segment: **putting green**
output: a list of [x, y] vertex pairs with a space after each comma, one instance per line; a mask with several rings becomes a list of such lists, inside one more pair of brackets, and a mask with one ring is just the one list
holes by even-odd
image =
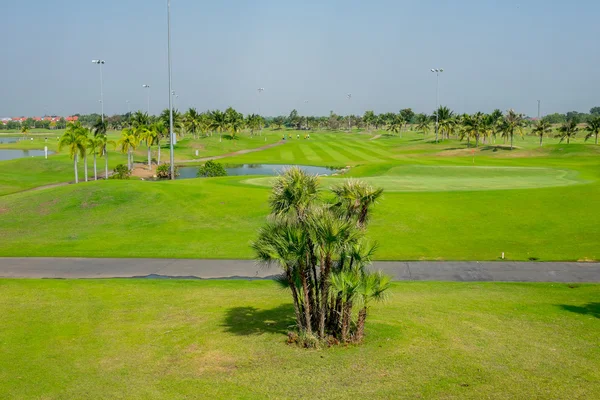
[[[389, 192], [420, 192], [443, 191], [474, 191], [520, 189], [566, 186], [584, 182], [578, 176], [577, 171], [551, 168], [505, 167], [455, 166], [398, 166], [390, 169], [383, 175], [371, 177], [364, 177], [360, 179]], [[258, 186], [271, 187], [275, 177], [258, 177], [244, 180], [244, 183]], [[339, 178], [333, 177], [322, 177], [323, 186], [329, 186], [338, 182]]]

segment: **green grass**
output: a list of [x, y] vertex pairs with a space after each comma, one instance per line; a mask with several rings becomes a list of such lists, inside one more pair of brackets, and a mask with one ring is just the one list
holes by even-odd
[[[286, 143], [265, 150], [222, 159], [223, 163], [289, 163], [332, 166], [354, 165], [347, 176], [360, 178], [386, 189], [383, 200], [375, 207], [369, 236], [380, 244], [377, 259], [394, 260], [497, 260], [503, 251], [509, 260], [599, 260], [600, 254], [597, 239], [600, 235], [600, 219], [595, 205], [600, 203], [600, 147], [589, 144], [549, 144], [540, 149], [535, 138], [527, 137], [520, 148], [512, 151], [481, 148], [474, 153], [462, 143], [452, 140], [436, 144], [412, 132], [397, 137], [336, 133], [313, 133], [310, 140], [291, 138]], [[253, 256], [249, 244], [268, 213], [269, 178], [232, 177], [171, 182], [97, 182], [1, 196], [48, 183], [72, 180], [72, 164], [66, 155], [54, 155], [47, 160], [33, 159], [2, 162], [0, 170], [0, 256], [52, 256], [249, 258]], [[255, 144], [247, 135], [235, 142], [250, 148]], [[182, 140], [179, 145], [189, 150], [200, 141]], [[324, 189], [337, 182], [341, 177], [323, 178]], [[110, 156], [111, 163], [124, 162], [122, 155], [115, 153]], [[226, 152], [231, 149], [206, 146], [207, 152]], [[217, 146], [218, 138], [214, 137], [205, 142]], [[275, 142], [281, 133], [271, 132]]]
[[364, 345], [306, 351], [284, 343], [293, 320], [289, 294], [269, 281], [0, 280], [0, 399], [52, 399], [267, 398], [546, 398], [585, 399], [600, 398], [598, 336], [600, 287], [596, 285], [413, 282], [392, 284], [390, 301], [371, 308]]

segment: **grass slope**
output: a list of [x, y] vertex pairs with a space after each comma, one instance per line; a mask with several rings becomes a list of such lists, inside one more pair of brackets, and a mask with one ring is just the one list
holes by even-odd
[[285, 344], [286, 332], [291, 328], [293, 311], [288, 294], [271, 282], [263, 281], [21, 280], [0, 280], [0, 313], [3, 327], [0, 331], [0, 398], [93, 399], [226, 398], [498, 398], [552, 398], [591, 399], [600, 397], [600, 354], [597, 350], [600, 310], [598, 301], [599, 285], [456, 283], [394, 283], [389, 302], [372, 307], [367, 326], [367, 338], [364, 346], [307, 351]]

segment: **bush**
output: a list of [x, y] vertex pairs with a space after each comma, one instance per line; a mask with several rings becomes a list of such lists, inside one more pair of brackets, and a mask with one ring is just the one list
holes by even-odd
[[[171, 178], [170, 173], [170, 164], [162, 164], [157, 167], [157, 177], [160, 179], [169, 179]], [[179, 176], [179, 171], [178, 173], [179, 167], [175, 166], [174, 170], [175, 176]]]
[[122, 164], [118, 164], [113, 171], [113, 175], [109, 177], [112, 179], [129, 179], [131, 174], [131, 173], [126, 165]]
[[199, 168], [197, 175], [199, 177], [212, 177], [227, 176], [227, 172], [223, 166], [219, 163], [208, 160], [204, 165]]

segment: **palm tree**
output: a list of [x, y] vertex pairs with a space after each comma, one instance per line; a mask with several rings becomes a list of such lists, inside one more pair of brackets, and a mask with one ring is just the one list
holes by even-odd
[[510, 136], [510, 149], [513, 150], [513, 138], [515, 132], [523, 136], [524, 118], [523, 114], [517, 114], [513, 109], [509, 109], [501, 123], [502, 130], [504, 134]]
[[240, 132], [244, 127], [244, 119], [243, 115], [231, 107], [229, 107], [225, 112], [225, 117], [227, 124], [228, 129], [231, 133], [232, 138], [235, 138], [236, 134]]
[[387, 290], [389, 289], [391, 281], [390, 277], [378, 272], [374, 273], [365, 273], [362, 277], [361, 282], [357, 291], [362, 302], [363, 306], [358, 315], [356, 337], [356, 341], [360, 342], [364, 336], [364, 328], [370, 301], [383, 301], [387, 296]]
[[93, 155], [94, 180], [97, 180], [97, 154], [102, 154], [104, 149], [104, 142], [101, 137], [96, 137], [92, 136], [87, 139], [87, 148], [89, 151], [89, 153]]
[[214, 110], [216, 111], [211, 112], [210, 117], [211, 115], [210, 129], [219, 133], [220, 136], [219, 141], [220, 143], [222, 140], [222, 133], [228, 130], [229, 124], [225, 114], [219, 110]]
[[585, 139], [586, 141], [593, 136], [595, 136], [595, 143], [597, 146], [598, 142], [598, 136], [600, 132], [600, 115], [589, 120], [587, 124], [586, 129], [588, 132]]
[[246, 121], [247, 125], [251, 132], [252, 136], [256, 130], [259, 130], [262, 125], [263, 121], [262, 122], [262, 117], [256, 114], [252, 114], [247, 116]]
[[[468, 137], [466, 138], [474, 137], [476, 141], [476, 147], [478, 147], [479, 141], [482, 131], [482, 127], [484, 118], [484, 114], [480, 112], [473, 115], [465, 115], [463, 118], [463, 133]], [[468, 144], [470, 143], [468, 140]]]
[[148, 114], [144, 112], [140, 111], [136, 111], [138, 112], [134, 113], [131, 119], [131, 126], [133, 127], [146, 126], [150, 123]]
[[304, 171], [297, 167], [291, 167], [284, 172], [275, 182], [271, 196], [269, 198], [269, 202], [273, 215], [282, 216], [291, 212], [300, 220], [304, 221], [311, 204], [317, 199], [319, 187], [318, 177], [306, 174]]
[[538, 120], [532, 130], [533, 131], [531, 132], [540, 137], [540, 148], [543, 144], [543, 139], [544, 135], [548, 135], [552, 133], [552, 127], [550, 123], [546, 120], [544, 119], [540, 119], [542, 120]]
[[84, 148], [83, 156], [84, 160], [84, 179], [86, 183], [88, 180], [88, 173], [87, 154], [87, 149], [89, 145], [90, 134], [90, 130], [88, 128], [82, 127], [78, 129], [78, 133], [81, 139], [81, 143]]
[[85, 152], [85, 148], [82, 142], [82, 138], [79, 132], [80, 129], [82, 129], [81, 124], [78, 122], [69, 124], [66, 129], [59, 142], [59, 151], [65, 147], [69, 147], [69, 156], [74, 160], [74, 165], [75, 183], [78, 183], [78, 169], [77, 167], [78, 155], [83, 155]]
[[107, 123], [102, 121], [102, 120], [103, 119], [99, 118], [98, 119], [94, 124], [92, 127], [92, 131], [94, 136], [96, 137], [107, 134]]
[[120, 147], [122, 153], [127, 154], [127, 158], [128, 168], [130, 171], [133, 167], [133, 160], [132, 154], [133, 150], [137, 147], [138, 141], [134, 129], [127, 128], [122, 131], [122, 135], [120, 139], [119, 139], [117, 143]]
[[441, 129], [444, 125], [449, 136], [452, 124], [443, 122], [450, 120], [454, 116], [454, 112], [445, 106], [441, 106], [436, 110], [434, 111], [433, 116], [434, 121], [437, 114], [438, 126], [438, 130], [436, 133], [436, 137], [435, 141], [438, 142], [438, 131], [440, 131], [445, 132]]
[[275, 116], [271, 122], [271, 125], [276, 129], [281, 129], [283, 126], [285, 122], [285, 117], [283, 116], [277, 116], [276, 118]]
[[152, 169], [151, 162], [151, 146], [157, 143], [158, 135], [156, 131], [155, 131], [152, 127], [152, 126], [147, 129], [145, 129], [142, 133], [141, 140], [145, 140], [147, 148], [148, 169], [150, 170]]
[[395, 115], [394, 116], [390, 121], [386, 129], [389, 131], [397, 134], [400, 133], [404, 124], [404, 121], [401, 116]]
[[97, 139], [102, 143], [101, 145], [102, 151], [102, 155], [105, 159], [105, 179], [108, 179], [108, 154], [107, 147], [109, 144], [113, 146], [113, 149], [116, 145], [117, 144], [113, 141], [108, 139], [107, 135], [106, 134], [100, 136], [95, 139]]
[[560, 142], [561, 144], [565, 138], [568, 144], [570, 143], [570, 139], [575, 137], [580, 128], [577, 127], [577, 123], [573, 118], [559, 127], [556, 137], [560, 137]]
[[25, 136], [26, 139], [26, 136], [29, 131], [29, 126], [27, 125], [23, 125], [21, 129], [21, 133]]
[[200, 130], [201, 118], [195, 108], [191, 108], [183, 115], [183, 122], [186, 131], [190, 133], [196, 138], [196, 133]]
[[430, 117], [424, 114], [419, 114], [417, 117], [417, 124], [416, 129], [419, 131], [423, 132], [424, 136], [425, 135], [429, 132], [430, 126]]
[[354, 301], [358, 297], [361, 284], [359, 272], [353, 269], [352, 270], [336, 272], [331, 277], [331, 282], [332, 290], [340, 300], [341, 312], [341, 339], [343, 343], [349, 341], [349, 336], [351, 317], [351, 313]]
[[160, 165], [161, 155], [161, 140], [167, 136], [168, 132], [167, 128], [162, 121], [159, 120], [151, 125], [148, 130], [152, 130], [155, 134], [151, 135], [154, 136], [154, 142], [150, 145], [157, 145], [158, 149], [157, 160], [157, 165]]
[[342, 217], [348, 220], [356, 218], [357, 227], [364, 228], [368, 221], [370, 208], [380, 199], [383, 193], [383, 188], [376, 189], [369, 185], [361, 181], [354, 179], [349, 179], [340, 185], [331, 188], [332, 192], [336, 195], [337, 201], [334, 207]]

